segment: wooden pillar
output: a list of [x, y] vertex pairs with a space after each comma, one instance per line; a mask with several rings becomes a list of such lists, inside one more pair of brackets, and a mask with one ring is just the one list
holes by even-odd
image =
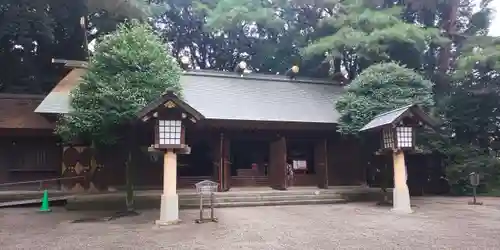
[[213, 173], [212, 172], [213, 180], [213, 181], [218, 183], [219, 185], [219, 191], [223, 190], [222, 189], [222, 185], [221, 172], [222, 161], [221, 163], [222, 155], [223, 138], [221, 133], [219, 136], [215, 137], [213, 141], [212, 140], [212, 145], [211, 149], [212, 153]]
[[0, 146], [3, 150], [0, 150], [0, 183], [4, 183], [9, 182], [8, 173], [8, 168], [11, 167], [15, 167], [11, 165], [13, 165], [15, 157], [12, 155], [14, 155], [14, 151], [12, 143], [10, 140], [5, 140], [1, 142], [0, 141]]
[[270, 143], [269, 166], [269, 174], [270, 184], [273, 189], [282, 190], [286, 190], [287, 186], [286, 181], [287, 176], [286, 173], [286, 165], [287, 154], [286, 141], [285, 137], [280, 136], [275, 140]]
[[403, 150], [397, 150], [393, 152], [394, 170], [394, 179], [393, 202], [393, 211], [403, 213], [410, 213], [412, 212], [410, 204], [410, 199], [409, 190], [407, 184], [407, 173], [404, 154]]
[[225, 191], [229, 191], [231, 186], [231, 171], [230, 150], [230, 138], [227, 136], [223, 136], [223, 141], [222, 139], [223, 144], [222, 149], [222, 171], [221, 169], [222, 175], [222, 190]]
[[315, 143], [314, 154], [314, 160], [316, 173], [317, 183], [319, 188], [326, 189], [328, 188], [328, 173], [327, 150], [327, 140], [325, 139], [321, 139], [323, 140], [320, 140]]
[[338, 184], [339, 181], [336, 178], [338, 177], [339, 159], [338, 155], [339, 153], [338, 147], [337, 147], [339, 139], [328, 139], [327, 144], [327, 168], [328, 180], [328, 184], [333, 186]]
[[219, 184], [219, 191], [228, 191], [230, 188], [231, 171], [230, 152], [230, 139], [221, 132], [218, 137], [214, 140], [212, 148], [213, 172], [213, 180]]

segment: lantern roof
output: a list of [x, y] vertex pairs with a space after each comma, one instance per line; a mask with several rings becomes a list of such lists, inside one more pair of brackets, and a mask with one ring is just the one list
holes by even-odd
[[438, 124], [436, 120], [425, 113], [419, 105], [415, 104], [411, 104], [406, 106], [382, 113], [376, 116], [362, 128], [358, 131], [364, 131], [380, 129], [383, 127], [396, 124], [405, 118], [410, 117], [431, 127], [432, 128], [436, 128]]
[[161, 106], [166, 104], [168, 102], [172, 102], [176, 104], [176, 106], [193, 117], [197, 120], [203, 119], [205, 117], [195, 109], [181, 99], [171, 90], [167, 90], [163, 95], [158, 98], [147, 105], [135, 115], [140, 119], [144, 117], [149, 115], [156, 110]]

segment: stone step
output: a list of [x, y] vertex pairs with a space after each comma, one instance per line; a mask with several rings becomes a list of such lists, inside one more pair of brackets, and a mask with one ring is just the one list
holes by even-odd
[[[247, 197], [264, 196], [268, 197], [275, 196], [297, 196], [330, 195], [338, 195], [340, 194], [338, 190], [288, 190], [286, 191], [273, 190], [269, 191], [264, 191], [242, 192], [216, 192], [215, 195], [216, 198], [223, 198], [221, 197], [227, 198], [238, 197], [249, 196]], [[188, 199], [195, 198], [199, 198], [199, 194], [193, 193], [180, 193], [179, 196]], [[207, 196], [209, 195], [204, 195]]]
[[[272, 206], [295, 205], [304, 205], [327, 204], [343, 204], [347, 202], [343, 199], [305, 199], [303, 200], [292, 200], [270, 201], [255, 201], [233, 202], [229, 202], [219, 203], [215, 204], [214, 208], [237, 207], [244, 207], [267, 206]], [[180, 207], [183, 208], [198, 208], [200, 205], [185, 204], [181, 204]]]
[[[280, 196], [246, 196], [248, 195], [243, 196], [219, 197], [215, 197], [215, 202], [218, 203], [242, 202], [261, 201], [277, 201], [298, 200], [312, 200], [335, 199], [341, 199], [341, 196], [337, 194], [333, 195], [324, 195], [326, 194], [318, 195], [288, 195], [284, 194]], [[191, 198], [182, 197], [180, 199], [180, 203], [187, 204], [195, 204], [199, 205], [199, 197]], [[209, 204], [209, 197], [203, 199], [203, 204]]]
[[[289, 195], [284, 193], [280, 196], [273, 195], [269, 196], [255, 196], [245, 195], [226, 197], [217, 197], [215, 201], [215, 206], [218, 207], [263, 206], [280, 205], [321, 204], [340, 203], [347, 201], [341, 198], [339, 194], [333, 195], [303, 195], [305, 196]], [[69, 199], [66, 208], [70, 210], [112, 210], [123, 209], [125, 203], [124, 196], [117, 196], [97, 197], [74, 197], [73, 199]], [[141, 209], [159, 208], [161, 196], [152, 196], [148, 197], [142, 196], [138, 196], [135, 200], [136, 208]], [[179, 196], [179, 206], [182, 208], [199, 208], [199, 197], [189, 197]], [[209, 199], [204, 199], [204, 206], [209, 206]]]

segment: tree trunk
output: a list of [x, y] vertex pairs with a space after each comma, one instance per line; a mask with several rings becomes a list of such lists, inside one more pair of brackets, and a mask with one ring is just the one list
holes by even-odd
[[383, 195], [383, 200], [379, 202], [379, 204], [383, 205], [387, 205], [392, 203], [389, 200], [389, 194], [387, 190], [389, 186], [389, 180], [388, 175], [389, 175], [388, 171], [389, 171], [387, 166], [388, 165], [384, 164], [384, 168], [381, 171], [382, 180], [381, 181], [381, 187], [380, 185]]
[[134, 183], [134, 179], [135, 171], [134, 152], [136, 145], [136, 126], [135, 122], [132, 122], [130, 132], [128, 136], [128, 140], [126, 140], [128, 145], [126, 147], [128, 151], [128, 158], [126, 164], [126, 207], [128, 212], [135, 210]]
[[133, 184], [134, 166], [132, 155], [131, 145], [130, 147], [129, 145], [128, 161], [127, 159], [126, 166], [126, 207], [127, 211], [134, 211], [135, 209], [134, 202], [135, 204], [134, 197], [134, 188]]

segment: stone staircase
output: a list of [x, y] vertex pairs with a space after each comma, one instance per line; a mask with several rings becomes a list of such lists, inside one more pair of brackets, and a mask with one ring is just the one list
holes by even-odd
[[[328, 189], [320, 189], [313, 187], [294, 187], [286, 191], [273, 190], [267, 187], [243, 188], [233, 188], [228, 192], [219, 192], [215, 193], [215, 207], [234, 207], [257, 206], [294, 205], [331, 204], [344, 203], [350, 201], [361, 201], [378, 200], [380, 195], [379, 189], [368, 188], [356, 186], [343, 186], [341, 187], [331, 187]], [[125, 199], [125, 193], [122, 191], [115, 192], [88, 194], [75, 194], [67, 200], [66, 208], [69, 210], [119, 210], [124, 209]], [[161, 195], [161, 190], [142, 190], [135, 192], [135, 207], [138, 209], [157, 209], [160, 207]], [[199, 208], [200, 202], [199, 196], [194, 189], [185, 189], [178, 192], [179, 198], [179, 206], [183, 209], [194, 209]], [[209, 205], [209, 196], [204, 199], [204, 205]]]
[[[338, 191], [334, 190], [305, 189], [303, 190], [299, 189], [295, 190], [280, 191], [276, 190], [260, 191], [228, 192], [214, 194], [214, 203], [215, 207], [231, 207], [254, 206], [292, 205], [326, 204], [345, 203], [346, 201]], [[179, 201], [180, 207], [187, 208], [197, 208], [200, 204], [200, 199], [198, 194], [179, 194]], [[209, 197], [204, 197], [203, 204], [208, 205], [209, 203]]]

